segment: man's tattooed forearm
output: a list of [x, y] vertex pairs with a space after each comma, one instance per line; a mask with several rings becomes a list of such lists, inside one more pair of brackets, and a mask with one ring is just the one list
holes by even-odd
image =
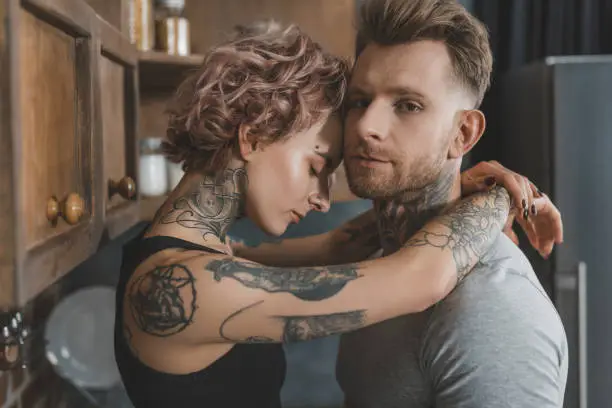
[[313, 301], [330, 298], [342, 290], [347, 283], [360, 277], [356, 266], [351, 264], [334, 266], [285, 268], [271, 267], [249, 262], [237, 260], [233, 258], [214, 259], [205, 266], [207, 270], [212, 271], [215, 280], [219, 281], [224, 278], [231, 278], [250, 288], [261, 289], [271, 293], [280, 292], [290, 293], [300, 299]]
[[129, 307], [136, 325], [143, 331], [154, 336], [165, 337], [181, 332], [192, 323], [196, 307], [196, 300], [197, 296], [194, 277], [189, 269], [182, 265], [173, 264], [158, 267], [136, 278], [130, 286], [128, 296]]
[[270, 316], [271, 324], [279, 324], [275, 322], [280, 321], [279, 334], [276, 340], [266, 336], [250, 336], [244, 339], [238, 339], [230, 337], [226, 331], [226, 325], [232, 320], [238, 317], [245, 312], [264, 302], [260, 301], [242, 308], [228, 316], [221, 325], [219, 331], [220, 337], [231, 342], [250, 343], [268, 343], [281, 341], [285, 343], [310, 340], [342, 333], [355, 330], [364, 327], [366, 323], [366, 310], [359, 310], [321, 315], [291, 316]]
[[375, 250], [380, 248], [380, 237], [377, 224], [375, 224], [364, 226], [348, 226], [341, 231], [348, 235], [347, 239], [347, 244], [356, 244], [366, 250]]
[[187, 194], [175, 200], [170, 211], [160, 218], [159, 223], [164, 224], [175, 223], [185, 228], [200, 230], [204, 239], [210, 234], [224, 241], [231, 223], [241, 212], [242, 191], [246, 188], [247, 178], [245, 169], [227, 169], [221, 175], [214, 177], [207, 177], [194, 189]]
[[442, 233], [431, 232], [426, 229], [421, 230], [414, 236], [406, 242], [405, 246], [423, 246], [428, 245], [444, 249], [448, 248], [452, 251], [460, 281], [469, 271], [471, 266], [483, 253], [489, 246], [491, 241], [498, 236], [508, 215], [509, 207], [509, 196], [506, 190], [500, 187], [496, 187], [485, 193], [478, 194], [463, 200], [453, 207], [444, 215], [438, 218], [439, 222], [447, 227], [449, 231]]

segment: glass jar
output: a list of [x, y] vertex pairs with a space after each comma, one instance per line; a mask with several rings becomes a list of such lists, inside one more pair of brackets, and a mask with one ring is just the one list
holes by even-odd
[[130, 0], [128, 3], [129, 13], [128, 20], [129, 33], [129, 37], [132, 44], [135, 44], [136, 48], [141, 51], [149, 51], [153, 49], [155, 36], [153, 0]]
[[158, 0], [157, 4], [155, 29], [156, 33], [156, 48], [171, 55], [186, 56], [190, 54], [190, 27], [189, 22], [183, 15], [184, 7], [185, 3], [184, 0]]
[[168, 161], [167, 164], [167, 169], [169, 186], [168, 189], [173, 191], [177, 187], [180, 182], [185, 174], [183, 170], [183, 163], [175, 163]]
[[140, 140], [139, 180], [139, 188], [142, 195], [151, 197], [165, 195], [168, 191], [167, 162], [161, 148], [163, 138], [148, 138]]

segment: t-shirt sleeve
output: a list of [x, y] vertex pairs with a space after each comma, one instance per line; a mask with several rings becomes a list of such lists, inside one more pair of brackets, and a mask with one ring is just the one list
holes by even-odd
[[505, 271], [502, 278], [479, 283], [477, 279], [466, 279], [460, 295], [453, 293], [434, 309], [422, 340], [421, 359], [421, 368], [431, 383], [436, 408], [515, 408], [562, 408], [567, 372], [567, 346], [563, 327], [554, 307], [541, 288], [516, 271]]

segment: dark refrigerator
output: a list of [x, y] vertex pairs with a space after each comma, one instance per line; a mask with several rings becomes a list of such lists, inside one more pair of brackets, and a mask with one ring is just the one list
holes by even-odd
[[612, 125], [612, 56], [572, 56], [567, 57], [553, 57], [510, 71], [501, 78], [499, 99], [500, 135], [495, 135], [502, 147], [502, 163], [532, 180], [541, 190], [549, 195], [561, 211], [564, 223], [564, 243], [556, 248], [549, 260], [543, 260], [522, 239], [522, 247], [556, 306], [563, 321], [568, 338], [570, 365], [564, 408], [609, 408], [612, 391]]

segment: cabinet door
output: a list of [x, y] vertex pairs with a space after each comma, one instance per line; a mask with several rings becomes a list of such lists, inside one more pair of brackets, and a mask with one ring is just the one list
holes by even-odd
[[102, 19], [98, 19], [100, 44], [98, 58], [100, 106], [103, 147], [103, 182], [106, 186], [104, 198], [108, 235], [112, 238], [123, 232], [138, 221], [138, 206], [135, 181], [138, 155], [136, 146], [137, 118], [137, 51], [118, 30]]
[[95, 58], [94, 22], [95, 15], [90, 7], [80, 0], [11, 0], [10, 8], [12, 55], [13, 136], [17, 235], [16, 233], [18, 302], [23, 304], [51, 283], [84, 260], [95, 251], [101, 231], [102, 215], [96, 186], [94, 153], [96, 149], [95, 142], [100, 138], [94, 122], [93, 86], [94, 82], [92, 64]]

